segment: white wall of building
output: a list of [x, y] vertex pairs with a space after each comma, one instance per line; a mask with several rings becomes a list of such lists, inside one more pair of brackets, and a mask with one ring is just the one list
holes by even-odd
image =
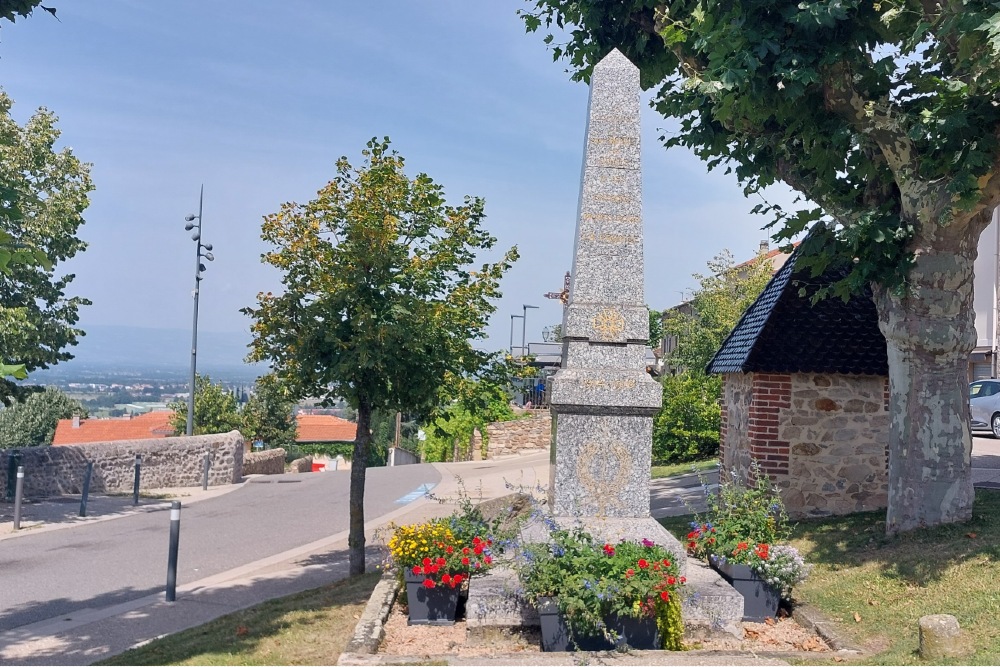
[[[982, 234], [979, 241], [977, 258], [974, 265], [974, 303], [977, 346], [972, 361], [972, 376], [976, 378], [993, 376], [998, 371], [994, 361], [998, 345], [997, 335], [998, 271], [1000, 264], [1000, 209], [996, 209], [994, 213], [992, 222]], [[992, 352], [988, 358], [984, 358], [983, 352]]]

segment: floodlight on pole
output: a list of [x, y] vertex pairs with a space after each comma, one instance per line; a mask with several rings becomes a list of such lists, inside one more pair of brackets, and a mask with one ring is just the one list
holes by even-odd
[[190, 214], [185, 217], [186, 222], [185, 231], [195, 230], [191, 237], [196, 243], [196, 260], [195, 283], [193, 294], [193, 314], [190, 385], [187, 409], [186, 435], [193, 436], [194, 422], [194, 403], [196, 383], [197, 348], [197, 332], [199, 307], [200, 285], [202, 274], [206, 270], [206, 266], [202, 263], [202, 259], [210, 262], [214, 260], [214, 255], [210, 252], [214, 247], [210, 244], [206, 244], [201, 242], [204, 185], [200, 190], [198, 215]]

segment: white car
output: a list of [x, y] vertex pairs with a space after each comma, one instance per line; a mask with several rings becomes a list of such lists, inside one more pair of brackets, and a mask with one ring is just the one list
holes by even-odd
[[972, 430], [984, 430], [991, 431], [995, 437], [1000, 438], [1000, 380], [993, 379], [973, 381], [969, 386], [971, 426]]

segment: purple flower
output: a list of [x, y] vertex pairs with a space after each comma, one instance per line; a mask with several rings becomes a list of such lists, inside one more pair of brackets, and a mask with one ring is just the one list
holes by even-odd
[[654, 542], [646, 538], [643, 538], [642, 542], [641, 542], [644, 547], [652, 547], [656, 544]]

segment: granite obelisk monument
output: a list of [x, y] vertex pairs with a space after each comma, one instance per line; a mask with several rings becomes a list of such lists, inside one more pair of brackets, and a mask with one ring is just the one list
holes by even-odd
[[616, 49], [595, 65], [592, 76], [570, 293], [563, 323], [563, 362], [554, 379], [550, 403], [555, 422], [550, 471], [550, 512], [556, 517], [623, 519], [649, 519], [652, 418], [661, 405], [662, 387], [646, 373], [645, 357], [649, 331], [644, 289], [640, 148], [640, 97], [639, 70]]

